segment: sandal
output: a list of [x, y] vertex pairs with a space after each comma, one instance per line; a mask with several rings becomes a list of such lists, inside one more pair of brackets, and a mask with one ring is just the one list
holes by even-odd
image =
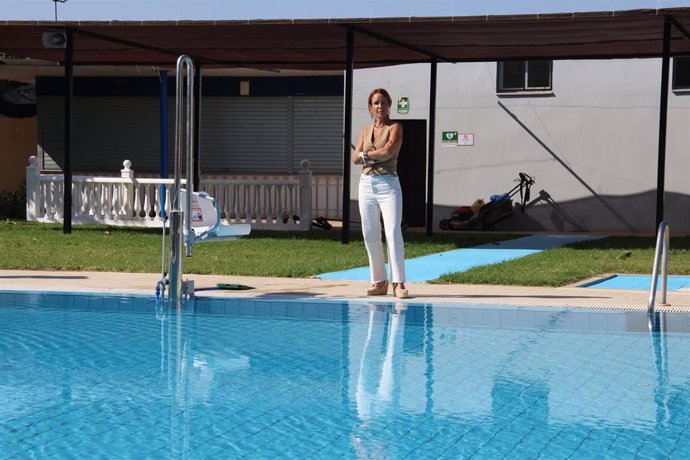
[[371, 287], [366, 290], [366, 295], [371, 296], [386, 295], [388, 291], [388, 285], [389, 285], [388, 281], [379, 281], [381, 282], [372, 283]]
[[332, 226], [328, 221], [327, 219], [322, 216], [319, 216], [313, 220], [311, 224], [316, 227], [321, 228], [325, 230], [329, 230], [333, 227]]
[[409, 298], [409, 293], [407, 289], [405, 288], [400, 287], [400, 283], [394, 283], [392, 284], [393, 288], [393, 292], [395, 297], [398, 298], [405, 299]]

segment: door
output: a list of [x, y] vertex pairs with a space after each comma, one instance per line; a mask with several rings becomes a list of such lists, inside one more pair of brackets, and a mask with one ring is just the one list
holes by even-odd
[[426, 120], [394, 120], [401, 123], [403, 128], [403, 141], [398, 160], [397, 169], [403, 194], [403, 216], [409, 227], [425, 227], [426, 210], [425, 206], [426, 198], [426, 178], [427, 124]]

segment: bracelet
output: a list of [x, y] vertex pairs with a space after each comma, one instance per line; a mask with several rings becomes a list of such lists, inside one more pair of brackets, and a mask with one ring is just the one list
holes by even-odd
[[366, 164], [370, 162], [370, 159], [367, 153], [363, 151], [360, 152], [360, 157], [362, 160], [363, 164]]

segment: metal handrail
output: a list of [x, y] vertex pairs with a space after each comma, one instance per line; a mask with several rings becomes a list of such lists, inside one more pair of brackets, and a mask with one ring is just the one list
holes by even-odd
[[[192, 59], [186, 55], [182, 55], [177, 59], [176, 78], [176, 114], [174, 184], [172, 199], [172, 209], [170, 213], [170, 233], [171, 241], [170, 264], [170, 298], [171, 302], [179, 303], [182, 298], [182, 267], [181, 252], [183, 244], [183, 236], [182, 225], [186, 225], [187, 235], [191, 235], [191, 193], [194, 188], [193, 181], [193, 138], [194, 134], [193, 119], [193, 95], [194, 71]], [[187, 197], [185, 210], [180, 209], [181, 178], [182, 160], [182, 144], [183, 136], [186, 143], [186, 187]], [[183, 70], [186, 65], [187, 71], [187, 82], [186, 105], [185, 111], [182, 106], [183, 96]], [[191, 256], [191, 244], [187, 244], [186, 251], [186, 256]]]
[[659, 273], [659, 265], [661, 261], [662, 274], [661, 291], [661, 305], [667, 305], [666, 300], [667, 288], [668, 254], [670, 238], [670, 230], [667, 221], [662, 221], [659, 225], [657, 236], [656, 246], [652, 278], [650, 288], [648, 306], [648, 312], [653, 312], [655, 303], [655, 299]]

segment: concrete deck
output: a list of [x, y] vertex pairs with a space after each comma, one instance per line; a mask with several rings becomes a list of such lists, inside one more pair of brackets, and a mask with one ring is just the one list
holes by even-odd
[[[506, 305], [634, 310], [647, 310], [648, 292], [637, 290], [583, 288], [572, 286], [553, 288], [510, 286], [466, 285], [438, 285], [423, 283], [406, 283], [412, 297], [404, 302], [417, 303], [434, 303], [485, 306]], [[363, 294], [368, 285], [366, 281], [341, 281], [314, 279], [225, 276], [188, 274], [183, 278], [194, 280], [198, 296], [251, 297], [265, 298], [277, 296], [299, 299], [313, 298], [336, 299], [367, 299]], [[154, 294], [155, 285], [161, 274], [88, 272], [70, 272], [16, 271], [0, 270], [0, 290], [70, 291], [124, 293], [145, 293]], [[690, 291], [676, 291], [667, 293], [667, 306], [659, 305], [661, 295], [657, 294], [657, 311], [669, 311], [690, 312]], [[250, 290], [221, 290], [216, 288], [217, 283], [241, 284], [254, 287]], [[374, 298], [381, 301], [396, 301], [393, 295]]]

